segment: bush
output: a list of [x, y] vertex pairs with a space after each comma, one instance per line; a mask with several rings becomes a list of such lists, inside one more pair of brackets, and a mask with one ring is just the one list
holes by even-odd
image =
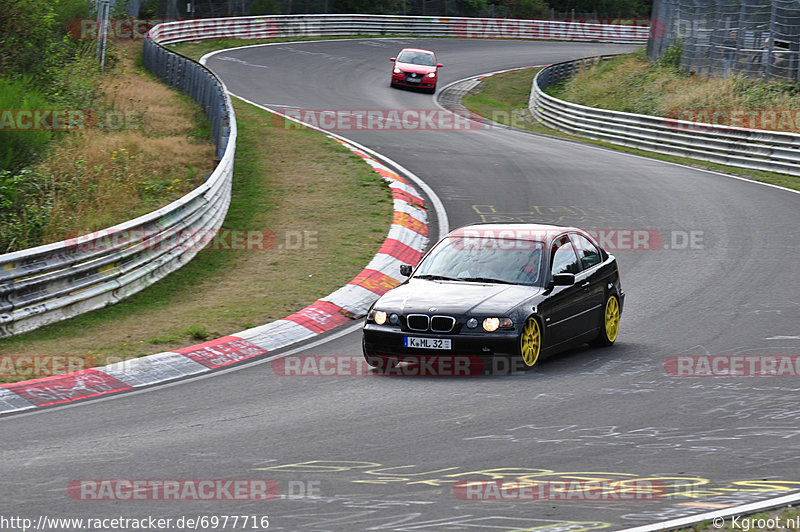
[[676, 42], [669, 46], [665, 52], [660, 57], [657, 62], [662, 67], [672, 69], [676, 71], [681, 71], [682, 43], [681, 38], [676, 41]]
[[44, 230], [48, 223], [51, 207], [51, 197], [48, 190], [51, 185], [48, 178], [29, 170], [21, 170], [17, 173], [13, 173], [6, 170], [0, 170], [0, 254], [30, 247], [40, 244]]
[[58, 60], [54, 55], [61, 56], [73, 50], [76, 43], [70, 40], [65, 41], [61, 38], [66, 35], [67, 24], [73, 19], [87, 16], [87, 3], [83, 0], [32, 0], [18, 1], [0, 0], [0, 63], [0, 72], [9, 77], [14, 74], [31, 74], [41, 86], [45, 86], [48, 80], [43, 76], [44, 72]]
[[543, 0], [516, 0], [516, 1], [509, 3], [509, 18], [526, 19], [534, 19], [547, 18], [549, 11], [549, 5]]
[[281, 6], [277, 0], [256, 0], [249, 9], [249, 14], [253, 16], [258, 15], [274, 15], [281, 14], [282, 10]]
[[46, 130], [26, 129], [17, 130], [18, 110], [52, 109], [52, 105], [35, 86], [30, 75], [13, 80], [0, 78], [0, 169], [15, 171], [32, 162], [41, 154], [53, 137], [54, 133]]

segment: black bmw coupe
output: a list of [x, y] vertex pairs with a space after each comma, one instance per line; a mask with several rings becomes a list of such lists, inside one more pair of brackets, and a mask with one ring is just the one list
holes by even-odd
[[596, 243], [589, 234], [577, 228], [529, 224], [478, 224], [459, 228], [449, 233], [426, 254], [415, 269], [410, 265], [401, 266], [401, 273], [410, 278], [377, 300], [368, 313], [363, 330], [363, 352], [368, 365], [389, 369], [402, 361], [412, 361], [416, 358], [447, 355], [479, 357], [483, 360], [499, 357], [514, 357], [530, 368], [542, 357], [582, 343], [608, 347], [617, 339], [624, 296], [616, 260]]

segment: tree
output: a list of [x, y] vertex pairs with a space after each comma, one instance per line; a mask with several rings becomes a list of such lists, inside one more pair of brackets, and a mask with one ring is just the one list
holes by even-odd
[[402, 11], [400, 0], [335, 0], [334, 5], [335, 12], [346, 13], [383, 14], [395, 14]]
[[506, 0], [504, 3], [508, 10], [508, 18], [521, 19], [536, 19], [547, 18], [549, 11], [549, 4], [544, 0]]
[[276, 15], [282, 13], [282, 8], [277, 0], [256, 0], [251, 6], [249, 12], [250, 15]]
[[578, 13], [595, 13], [599, 17], [649, 17], [652, 9], [652, 0], [550, 0], [550, 7], [559, 12], [569, 12], [573, 10]]
[[459, 16], [468, 17], [475, 17], [480, 16], [481, 12], [488, 7], [487, 0], [456, 0], [456, 4]]

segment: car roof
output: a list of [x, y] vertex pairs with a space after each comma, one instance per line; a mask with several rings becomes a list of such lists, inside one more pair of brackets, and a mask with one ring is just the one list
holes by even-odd
[[435, 55], [434, 52], [429, 50], [416, 48], [405, 48], [401, 50], [401, 53], [405, 51], [417, 52], [426, 53], [433, 55]]
[[547, 241], [567, 232], [575, 232], [585, 235], [585, 231], [575, 227], [567, 226], [560, 226], [544, 224], [518, 223], [480, 223], [460, 227], [452, 231], [448, 234], [457, 234], [469, 231], [477, 231], [485, 234], [490, 232], [494, 235], [499, 235], [500, 232], [506, 232], [510, 231], [515, 233], [515, 238], [526, 240], [542, 240], [543, 236]]

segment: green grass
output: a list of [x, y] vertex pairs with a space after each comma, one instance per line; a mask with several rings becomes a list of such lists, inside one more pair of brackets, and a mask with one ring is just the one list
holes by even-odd
[[[120, 303], [27, 333], [0, 341], [0, 355], [53, 355], [92, 356], [99, 364], [174, 349], [232, 333], [287, 316], [342, 286], [360, 272], [379, 248], [391, 225], [392, 199], [387, 185], [363, 160], [339, 144], [314, 131], [287, 127], [283, 119], [245, 103], [235, 101], [238, 135], [232, 200], [223, 229], [268, 231], [276, 234], [276, 245], [266, 250], [200, 251], [190, 263], [150, 287]], [[291, 234], [312, 235], [300, 249], [280, 245]]]
[[[24, 76], [17, 79], [8, 79], [0, 78], [0, 120], [0, 169], [4, 170], [15, 171], [20, 169], [31, 161], [43, 154], [51, 140], [57, 133], [52, 131], [37, 129], [33, 119], [23, 120], [15, 110], [50, 110], [55, 107], [34, 84], [31, 76]], [[32, 127], [32, 129], [16, 129], [18, 128]]]
[[[703, 169], [720, 172], [793, 189], [800, 190], [800, 178], [781, 173], [750, 170], [675, 156], [659, 154], [643, 150], [615, 145], [607, 142], [571, 135], [548, 127], [532, 118], [527, 108], [533, 76], [531, 69], [498, 74], [484, 79], [480, 86], [462, 99], [462, 104], [473, 112], [502, 124], [546, 135], [576, 140], [633, 154]], [[599, 70], [602, 74], [612, 73], [626, 64], [626, 57], [600, 64]], [[562, 88], [553, 92], [563, 97]], [[603, 83], [592, 83], [602, 88]], [[582, 101], [577, 103], [591, 105]]]
[[[465, 96], [462, 100], [462, 104], [472, 111], [505, 125], [514, 125], [514, 121], [522, 118], [527, 110], [527, 104], [533, 79], [542, 68], [532, 68], [522, 70], [500, 73], [483, 80], [483, 87]], [[524, 123], [520, 122], [520, 127], [524, 127]]]
[[[583, 105], [633, 113], [669, 117], [681, 117], [682, 110], [784, 110], [791, 111], [800, 108], [800, 84], [778, 81], [749, 80], [740, 76], [710, 79], [688, 73], [676, 68], [648, 61], [643, 50], [632, 54], [626, 54], [604, 62], [583, 71], [567, 81], [548, 88], [546, 92], [555, 97]], [[793, 119], [791, 124], [786, 122], [774, 124], [783, 127], [783, 131], [800, 131]], [[769, 123], [753, 127], [772, 129]], [[731, 125], [723, 122], [719, 125]]]

